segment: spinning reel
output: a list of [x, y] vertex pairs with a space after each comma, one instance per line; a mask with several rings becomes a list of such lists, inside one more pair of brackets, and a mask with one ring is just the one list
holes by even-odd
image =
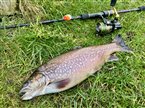
[[112, 19], [114, 20], [109, 20], [105, 18], [104, 19], [102, 15], [103, 22], [97, 24], [96, 29], [97, 34], [102, 35], [113, 32], [118, 29], [121, 29], [122, 27], [120, 23], [117, 18]]
[[105, 18], [101, 15], [100, 14], [100, 18], [102, 18], [103, 22], [97, 24], [96, 29], [97, 34], [102, 35], [113, 32], [116, 30], [123, 28], [122, 27], [119, 21], [118, 20], [119, 15], [116, 10], [114, 6], [115, 6], [117, 0], [111, 0], [111, 4], [110, 4], [112, 7], [113, 13], [117, 14], [116, 15], [114, 19], [113, 20], [109, 20]]

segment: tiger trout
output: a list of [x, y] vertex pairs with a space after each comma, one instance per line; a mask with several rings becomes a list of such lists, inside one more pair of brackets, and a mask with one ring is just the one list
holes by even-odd
[[121, 36], [122, 35], [117, 35], [113, 41], [109, 44], [97, 46], [93, 46], [82, 48], [77, 49], [61, 55], [57, 57], [52, 59], [48, 62], [37, 69], [35, 71], [25, 83], [20, 91], [20, 93], [22, 100], [29, 100], [37, 96], [51, 93], [55, 93], [63, 91], [68, 89], [76, 85], [84, 80], [89, 76], [93, 74], [97, 71], [101, 69], [105, 62], [117, 60], [117, 57], [113, 54], [116, 52], [120, 51], [127, 52], [131, 52], [131, 51], [125, 44]]

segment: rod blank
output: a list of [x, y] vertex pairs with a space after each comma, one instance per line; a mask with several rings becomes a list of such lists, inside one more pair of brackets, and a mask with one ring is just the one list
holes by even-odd
[[[100, 16], [107, 17], [114, 14], [114, 11], [113, 10], [109, 10], [107, 11], [99, 12], [99, 13], [85, 14], [79, 15], [81, 16], [72, 17], [71, 20], [73, 20], [82, 19], [80, 20], [95, 18], [100, 18]], [[14, 28], [23, 27], [27, 27], [31, 25], [30, 23], [25, 23], [27, 24], [18, 24], [7, 26], [0, 26], [0, 29], [7, 29]], [[118, 13], [124, 13], [136, 11], [145, 11], [145, 6], [141, 6], [141, 7], [131, 9], [125, 10], [119, 10]], [[39, 24], [48, 24], [58, 22], [62, 22], [67, 20], [61, 19], [57, 19], [59, 20], [53, 19], [55, 20], [50, 20], [40, 21]]]

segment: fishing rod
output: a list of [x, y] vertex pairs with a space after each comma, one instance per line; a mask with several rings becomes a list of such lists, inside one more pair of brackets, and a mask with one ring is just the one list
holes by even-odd
[[[117, 15], [121, 13], [125, 13], [137, 11], [145, 11], [145, 6], [143, 6], [136, 8], [126, 10], [122, 10], [116, 11], [116, 9], [112, 6], [114, 6], [116, 2], [116, 0], [115, 1], [115, 2], [111, 2], [111, 4], [110, 4], [113, 8], [110, 10], [104, 11], [97, 13], [86, 14], [82, 14], [78, 16], [74, 17], [76, 16], [66, 15], [61, 19], [46, 20], [38, 22], [38, 24], [48, 24], [58, 22], [60, 22], [74, 20], [79, 20], [77, 19], [83, 20], [97, 18], [101, 18], [103, 21], [103, 23], [98, 23], [96, 29], [97, 33], [99, 34], [103, 34], [109, 32], [113, 32], [113, 31], [121, 28], [121, 26], [119, 22], [118, 21], [117, 17], [116, 17], [115, 18], [114, 20], [109, 20], [105, 18], [116, 14], [116, 16], [117, 16]], [[0, 29], [7, 29], [14, 28], [23, 27], [27, 27], [31, 25], [30, 23], [26, 23], [24, 24], [18, 24], [7, 26], [0, 26]], [[115, 0], [111, 0], [113, 1]]]

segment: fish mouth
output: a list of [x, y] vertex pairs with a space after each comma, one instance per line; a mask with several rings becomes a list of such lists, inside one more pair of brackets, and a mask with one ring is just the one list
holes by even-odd
[[30, 100], [35, 97], [41, 95], [41, 91], [42, 93], [41, 89], [36, 89], [38, 90], [31, 89], [27, 87], [25, 89], [25, 87], [21, 89], [19, 93], [20, 96], [22, 100]]
[[19, 93], [20, 96], [22, 100], [29, 100], [33, 98], [35, 96], [31, 96], [34, 94], [31, 92], [32, 91], [25, 88], [22, 88]]
[[22, 100], [30, 100], [32, 98], [26, 98], [29, 96], [26, 96], [26, 92], [20, 92], [19, 94]]

